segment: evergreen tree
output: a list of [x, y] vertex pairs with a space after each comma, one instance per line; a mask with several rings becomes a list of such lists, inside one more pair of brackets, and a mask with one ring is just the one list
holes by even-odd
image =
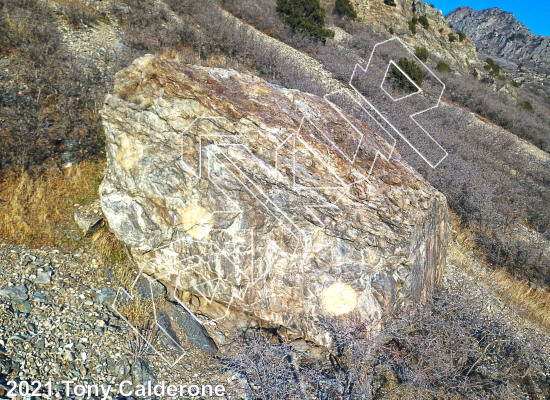
[[429, 27], [429, 21], [426, 16], [422, 15], [418, 17], [418, 21], [422, 26], [424, 29], [428, 29]]
[[334, 13], [341, 16], [341, 17], [345, 17], [350, 19], [354, 19], [358, 16], [350, 0], [336, 0], [334, 6]]
[[452, 71], [451, 67], [445, 62], [443, 61], [439, 61], [435, 68], [438, 72], [449, 73], [453, 72]]
[[[401, 57], [397, 63], [397, 64], [411, 79], [419, 87], [421, 88], [424, 77], [424, 73], [421, 67], [416, 62], [405, 57]], [[395, 88], [408, 93], [416, 92], [418, 89], [414, 85], [399, 69], [394, 66], [388, 74], [388, 77], [392, 82]]]
[[414, 53], [421, 61], [425, 62], [428, 60], [429, 56], [429, 51], [424, 47], [416, 47], [415, 49], [415, 53]]
[[325, 42], [327, 38], [331, 38], [335, 35], [332, 30], [325, 28], [325, 22], [326, 10], [320, 4], [320, 0], [277, 0], [276, 10], [283, 23], [291, 28], [293, 32], [297, 32]]

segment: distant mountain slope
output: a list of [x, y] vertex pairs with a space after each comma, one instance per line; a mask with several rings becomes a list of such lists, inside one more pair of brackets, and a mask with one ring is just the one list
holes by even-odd
[[550, 37], [544, 37], [540, 35], [535, 35], [512, 14], [497, 8], [492, 8], [478, 11], [468, 7], [459, 7], [445, 16], [448, 22], [457, 30], [463, 31], [478, 47], [481, 53], [492, 57], [508, 68], [516, 68], [521, 66], [525, 69], [530, 69], [545, 73], [550, 72]]
[[[462, 41], [455, 38], [451, 39], [452, 31], [448, 25], [441, 11], [435, 8], [427, 2], [420, 0], [395, 0], [392, 7], [381, 0], [376, 1], [368, 0], [352, 0], [358, 15], [359, 20], [371, 26], [379, 32], [386, 32], [399, 37], [412, 47], [423, 46], [427, 48], [431, 54], [445, 61], [454, 68], [464, 71], [470, 71], [474, 68], [480, 67], [478, 56], [475, 46], [468, 41]], [[411, 22], [416, 21], [426, 17], [425, 27], [420, 22], [415, 22], [415, 31], [411, 32]]]

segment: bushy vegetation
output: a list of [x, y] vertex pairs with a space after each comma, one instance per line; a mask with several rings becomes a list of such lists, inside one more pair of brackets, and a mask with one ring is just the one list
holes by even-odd
[[425, 29], [429, 29], [429, 21], [426, 16], [422, 15], [418, 17], [418, 23]]
[[298, 32], [307, 36], [323, 41], [334, 36], [334, 32], [329, 29], [325, 28], [325, 23], [326, 11], [321, 5], [319, 0], [277, 0], [277, 5], [276, 10], [283, 23], [291, 28], [294, 32]]
[[467, 38], [466, 34], [462, 31], [457, 31], [458, 37], [460, 42], [464, 42], [462, 41], [467, 40]]
[[457, 38], [457, 37], [453, 32], [449, 32], [451, 33], [448, 33], [448, 38], [449, 42], [456, 42]]
[[493, 76], [497, 76], [501, 73], [502, 69], [492, 58], [489, 57], [485, 59], [485, 63], [484, 68], [490, 72]]
[[396, 7], [396, 5], [395, 0], [384, 0], [384, 4], [387, 4], [385, 5]]
[[[51, 9], [38, 2], [21, 0], [6, 0], [0, 16], [0, 51], [8, 66], [0, 82], [0, 115], [0, 168], [9, 165], [16, 165], [26, 168], [33, 164], [40, 164], [47, 161], [53, 164], [61, 164], [99, 153], [102, 145], [102, 130], [99, 120], [98, 109], [106, 92], [108, 81], [94, 65], [84, 66], [62, 45], [63, 40], [56, 26], [56, 20]], [[77, 18], [78, 24], [84, 20], [82, 16]], [[65, 154], [65, 160], [61, 160], [60, 154]]]
[[493, 76], [496, 79], [502, 82], [503, 82], [507, 79], [503, 73], [504, 72], [501, 66], [496, 63], [493, 59], [488, 57], [485, 61], [484, 69], [488, 71], [492, 77]]
[[410, 31], [414, 36], [417, 32], [416, 23], [415, 24], [414, 20], [409, 20], [407, 23]]
[[[414, 60], [403, 57], [398, 60], [397, 64], [412, 80], [419, 87], [421, 88], [424, 77], [424, 73], [422, 69]], [[391, 81], [395, 88], [404, 92], [409, 93], [415, 92], [419, 89], [398, 69], [394, 65], [388, 74], [389, 81]]]
[[68, 20], [75, 28], [79, 28], [83, 27], [90, 26], [98, 21], [98, 16], [93, 9], [82, 2], [78, 0], [64, 0], [60, 2], [61, 8], [64, 14]]
[[270, 399], [302, 399], [306, 393], [312, 398], [327, 399], [345, 398], [350, 399], [503, 399], [520, 398], [533, 390], [534, 385], [547, 391], [547, 385], [543, 377], [535, 372], [548, 370], [544, 360], [538, 352], [543, 343], [519, 341], [517, 329], [511, 326], [501, 314], [488, 314], [485, 301], [471, 293], [464, 295], [459, 287], [436, 293], [432, 304], [417, 307], [387, 322], [382, 332], [376, 333], [353, 315], [326, 321], [326, 328], [330, 332], [334, 346], [329, 358], [324, 362], [310, 356], [299, 343], [289, 342], [269, 332], [270, 340], [260, 331], [247, 331], [232, 347], [224, 361], [231, 371], [237, 371], [246, 377], [255, 398]]
[[341, 16], [346, 18], [353, 19], [357, 18], [357, 14], [355, 9], [350, 1], [351, 0], [336, 0], [334, 4], [334, 13]]
[[441, 61], [438, 62], [435, 68], [437, 71], [445, 73], [451, 73], [452, 71], [451, 67], [445, 62], [441, 60]]
[[425, 62], [428, 60], [429, 56], [429, 52], [426, 47], [420, 46], [415, 48], [415, 52], [414, 53], [421, 61]]
[[518, 106], [525, 110], [529, 112], [534, 112], [534, 110], [533, 106], [531, 102], [527, 100], [525, 100], [518, 103]]

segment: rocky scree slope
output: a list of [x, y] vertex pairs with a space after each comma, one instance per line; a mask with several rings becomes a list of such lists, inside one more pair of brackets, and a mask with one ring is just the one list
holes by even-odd
[[342, 110], [319, 97], [271, 85], [257, 77], [226, 70], [188, 66], [147, 55], [116, 75], [114, 94], [107, 96], [102, 114], [106, 134], [107, 170], [100, 190], [102, 209], [112, 230], [131, 249], [134, 259], [150, 274], [182, 292], [191, 292], [207, 303], [215, 301], [276, 326], [282, 325], [326, 345], [328, 340], [321, 321], [352, 312], [375, 328], [383, 315], [405, 305], [425, 300], [432, 288], [439, 284], [444, 266], [448, 225], [446, 200], [395, 153], [388, 162], [376, 157], [378, 149], [391, 153], [388, 145], [359, 121], [346, 117]]
[[[11, 385], [6, 384], [10, 380], [52, 382], [52, 398], [75, 399], [80, 397], [66, 391], [62, 380], [75, 380], [79, 383], [108, 384], [114, 385], [110, 398], [123, 399], [128, 398], [118, 394], [118, 384], [125, 380], [141, 384], [178, 380], [206, 384], [222, 382], [233, 396], [243, 389], [231, 372], [225, 372], [219, 360], [207, 356], [191, 343], [192, 338], [179, 336], [188, 358], [172, 367], [156, 354], [143, 346], [131, 328], [113, 308], [116, 292], [120, 285], [110, 269], [105, 267], [96, 248], [83, 241], [81, 247], [70, 253], [57, 249], [48, 248], [32, 249], [22, 245], [16, 246], [0, 240], [0, 398], [4, 398]], [[148, 281], [141, 279], [136, 288], [135, 295], [145, 302], [151, 297]], [[152, 343], [167, 352], [173, 351], [169, 344], [161, 342], [160, 337]], [[167, 292], [156, 290], [157, 300]], [[179, 307], [168, 302], [171, 307]]]

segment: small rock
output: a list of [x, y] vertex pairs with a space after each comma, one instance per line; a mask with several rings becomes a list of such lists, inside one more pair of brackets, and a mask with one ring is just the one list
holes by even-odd
[[75, 361], [75, 357], [73, 352], [69, 351], [65, 353], [64, 358], [67, 361], [71, 362]]
[[141, 384], [147, 386], [149, 382], [153, 385], [157, 384], [157, 379], [153, 375], [149, 364], [145, 359], [139, 358], [132, 364], [132, 372], [134, 379], [135, 384]]
[[116, 278], [110, 268], [105, 268], [105, 274], [108, 280], [112, 282], [115, 282], [116, 280]]
[[27, 330], [30, 332], [28, 333], [35, 334], [36, 332], [36, 326], [32, 323], [30, 322], [26, 324]]
[[181, 348], [181, 344], [179, 338], [177, 334], [174, 330], [172, 326], [171, 321], [168, 315], [163, 311], [159, 311], [156, 317], [156, 321], [158, 325], [162, 328], [162, 331], [167, 334], [162, 338], [166, 340], [166, 344], [177, 349]]
[[27, 339], [27, 337], [25, 335], [21, 334], [18, 334], [10, 336], [8, 340], [11, 341], [18, 340], [22, 341], [26, 341]]
[[182, 306], [178, 304], [172, 304], [172, 318], [185, 333], [188, 339], [197, 347], [208, 354], [214, 354], [218, 352], [218, 348], [216, 344], [210, 336], [204, 326]]
[[80, 235], [72, 233], [68, 233], [67, 236], [70, 239], [75, 241], [79, 241], [83, 238]]
[[96, 231], [103, 226], [103, 215], [100, 208], [99, 201], [97, 200], [90, 205], [86, 206], [80, 206], [74, 214], [74, 218], [77, 225], [83, 232], [86, 237]]
[[220, 331], [216, 329], [214, 333], [214, 338], [218, 344], [224, 345], [226, 342], [226, 336]]
[[117, 362], [114, 369], [114, 373], [118, 381], [126, 380], [129, 378], [130, 370], [131, 372], [131, 367], [129, 362], [127, 358], [123, 358]]
[[140, 298], [141, 299], [148, 299], [161, 297], [166, 295], [167, 291], [165, 286], [156, 280], [148, 278], [142, 275], [136, 284], [134, 289]]
[[191, 298], [191, 302], [192, 306], [196, 309], [199, 309], [200, 305], [200, 299], [196, 296], [193, 295]]
[[104, 288], [101, 288], [100, 292], [96, 297], [96, 301], [101, 304], [108, 303], [105, 305], [112, 305], [113, 302], [116, 296], [116, 293], [111, 289], [107, 287], [102, 287]]
[[46, 302], [47, 299], [46, 298], [44, 295], [38, 292], [34, 292], [33, 296], [33, 300], [36, 302]]
[[36, 257], [31, 254], [24, 254], [20, 261], [21, 265], [25, 266], [32, 262], [36, 261]]
[[24, 301], [24, 302], [16, 304], [15, 303], [15, 307], [19, 312], [27, 314], [31, 312], [32, 311], [32, 307], [29, 301]]
[[96, 326], [102, 328], [104, 328], [106, 326], [106, 322], [102, 319], [98, 319], [96, 322]]
[[239, 396], [245, 400], [252, 400], [255, 398], [252, 390], [245, 376], [239, 373], [238, 378], [240, 385], [241, 383], [242, 389], [237, 391]]
[[0, 356], [0, 375], [2, 375], [7, 376], [10, 372], [12, 369], [12, 361], [8, 358], [4, 356]]
[[0, 290], [0, 296], [4, 297], [8, 297], [12, 302], [17, 303], [22, 303], [28, 299], [27, 291], [27, 287], [24, 285], [18, 285], [11, 287], [6, 287]]
[[37, 276], [34, 281], [35, 284], [50, 284], [51, 282], [51, 278], [52, 272], [50, 271], [41, 271], [37, 273]]

